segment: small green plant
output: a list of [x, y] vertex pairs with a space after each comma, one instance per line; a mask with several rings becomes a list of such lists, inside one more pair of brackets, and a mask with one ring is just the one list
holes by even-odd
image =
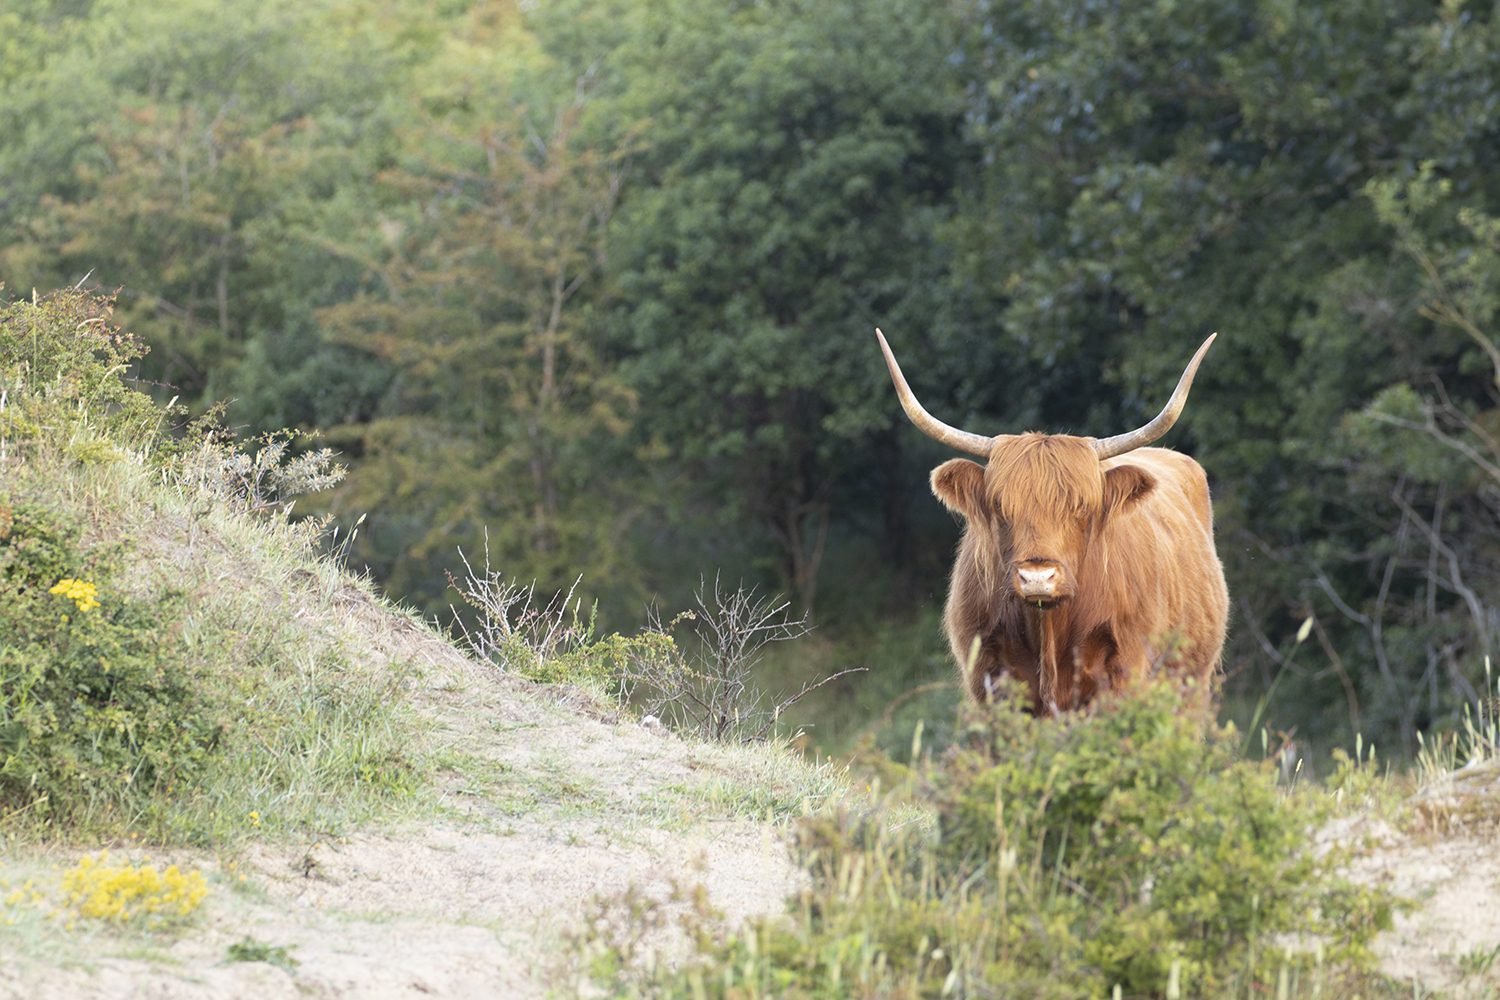
[[232, 944], [227, 949], [226, 960], [230, 962], [259, 962], [274, 965], [291, 972], [301, 963], [292, 956], [286, 946], [272, 945], [247, 937]]
[[151, 926], [159, 926], [178, 922], [190, 916], [210, 893], [205, 878], [196, 870], [182, 871], [176, 864], [159, 871], [154, 865], [112, 864], [106, 850], [97, 856], [86, 855], [62, 875], [62, 890], [67, 908], [77, 916], [120, 924], [130, 923]]
[[1475, 948], [1457, 957], [1457, 965], [1464, 977], [1480, 977], [1487, 976], [1500, 956], [1500, 944], [1488, 948], [1484, 947]]

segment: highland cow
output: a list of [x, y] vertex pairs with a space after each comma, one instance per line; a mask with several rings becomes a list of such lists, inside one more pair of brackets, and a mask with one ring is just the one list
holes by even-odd
[[912, 394], [882, 333], [875, 331], [905, 412], [924, 433], [955, 449], [987, 459], [986, 466], [962, 458], [944, 462], [930, 475], [934, 494], [965, 521], [946, 606], [944, 628], [968, 693], [980, 702], [994, 697], [1001, 677], [1012, 677], [1026, 685], [1034, 714], [1048, 715], [1089, 705], [1106, 692], [1121, 690], [1158, 669], [1182, 680], [1194, 705], [1207, 705], [1224, 644], [1228, 610], [1227, 587], [1213, 541], [1212, 512], [1205, 472], [1193, 459], [1167, 449], [1145, 447], [1165, 434], [1180, 415], [1199, 364], [1217, 335], [1211, 335], [1193, 356], [1167, 405], [1156, 418], [1136, 430], [1103, 439], [1032, 432], [988, 437], [953, 428], [931, 417]]

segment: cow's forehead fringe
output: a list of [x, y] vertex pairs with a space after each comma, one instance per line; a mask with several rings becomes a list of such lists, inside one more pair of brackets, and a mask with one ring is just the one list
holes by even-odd
[[987, 467], [986, 486], [992, 502], [1006, 521], [1034, 520], [1040, 515], [1088, 515], [1097, 512], [1103, 504], [1103, 479], [1098, 458], [1089, 439], [1067, 435], [1050, 435], [1035, 432], [998, 439]]

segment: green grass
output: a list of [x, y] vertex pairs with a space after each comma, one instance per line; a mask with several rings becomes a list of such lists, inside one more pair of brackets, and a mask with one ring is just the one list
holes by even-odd
[[247, 937], [230, 945], [226, 952], [226, 960], [232, 962], [261, 962], [277, 966], [291, 972], [300, 964], [286, 946], [273, 945]]

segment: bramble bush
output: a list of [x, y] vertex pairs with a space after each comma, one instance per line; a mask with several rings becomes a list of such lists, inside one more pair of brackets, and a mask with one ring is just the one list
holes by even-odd
[[[1337, 877], [1335, 855], [1317, 850], [1310, 840], [1327, 800], [1279, 787], [1274, 764], [1243, 760], [1234, 733], [1204, 727], [1170, 687], [1154, 687], [1095, 714], [1038, 722], [1013, 705], [965, 708], [956, 745], [906, 768], [879, 754], [866, 761], [887, 790], [879, 807], [805, 819], [797, 834], [799, 853], [811, 879], [788, 919], [768, 920], [721, 939], [699, 924], [701, 961], [652, 984], [660, 994], [805, 997], [879, 996], [1056, 997], [1099, 996], [1240, 995], [1287, 988], [1299, 995], [1339, 995], [1339, 977], [1361, 968], [1371, 936], [1390, 921], [1389, 901]], [[641, 967], [629, 955], [610, 967]]]

